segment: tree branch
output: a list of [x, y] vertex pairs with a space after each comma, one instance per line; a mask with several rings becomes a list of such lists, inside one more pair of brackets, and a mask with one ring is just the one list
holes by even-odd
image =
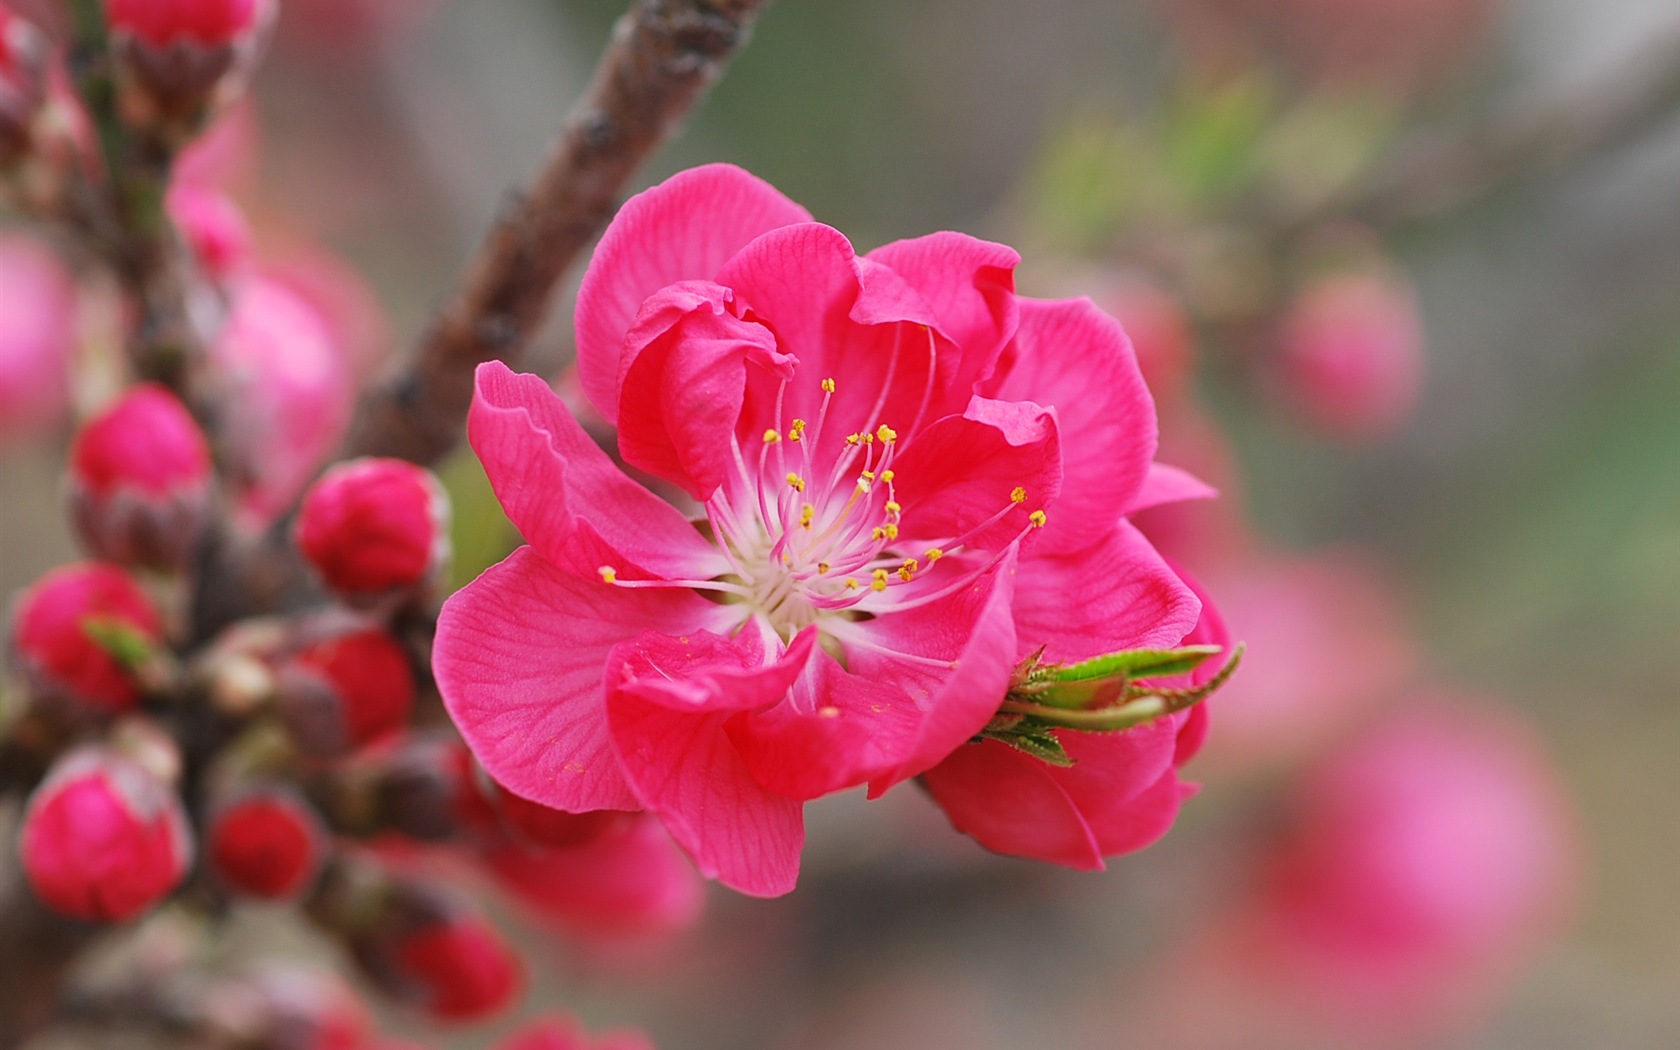
[[456, 444], [470, 403], [474, 369], [487, 360], [516, 361], [541, 323], [559, 278], [608, 220], [633, 172], [670, 136], [746, 40], [755, 19], [768, 0], [639, 0], [620, 20], [586, 95], [571, 112], [559, 141], [530, 189], [510, 201], [471, 262], [453, 302], [443, 311], [410, 361], [395, 375], [363, 396], [347, 454], [397, 456], [428, 465], [440, 459]]

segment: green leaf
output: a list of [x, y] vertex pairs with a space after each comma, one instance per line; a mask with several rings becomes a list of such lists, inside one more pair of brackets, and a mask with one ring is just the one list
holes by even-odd
[[154, 654], [153, 643], [131, 625], [121, 620], [105, 617], [88, 617], [82, 621], [82, 629], [89, 639], [126, 668], [133, 671], [144, 667]]

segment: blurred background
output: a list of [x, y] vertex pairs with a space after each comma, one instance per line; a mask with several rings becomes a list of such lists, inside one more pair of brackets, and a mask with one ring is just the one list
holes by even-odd
[[[538, 974], [525, 1009], [560, 1003], [595, 1021], [644, 1024], [665, 1050], [1395, 1046], [1493, 1048], [1680, 1046], [1680, 921], [1671, 874], [1680, 845], [1680, 247], [1680, 8], [1663, 0], [778, 0], [685, 135], [642, 175], [643, 185], [696, 162], [731, 160], [764, 177], [864, 247], [949, 227], [1016, 245], [1023, 291], [1042, 296], [1090, 295], [1127, 323], [1162, 408], [1162, 457], [1219, 485], [1220, 503], [1154, 513], [1143, 527], [1211, 589], [1252, 659], [1214, 706], [1211, 743], [1189, 769], [1205, 786], [1164, 843], [1088, 876], [992, 856], [955, 834], [916, 791], [817, 805], [800, 891], [778, 902], [746, 901], [715, 889], [697, 929], [628, 943], [563, 938], [510, 915]], [[289, 0], [249, 108], [226, 119], [215, 180], [241, 204], [273, 265], [327, 250], [363, 277], [364, 366], [413, 340], [507, 190], [533, 170], [623, 6], [608, 0]], [[66, 428], [50, 418], [0, 430], [0, 591], [9, 593], [75, 553], [58, 502]], [[468, 456], [445, 470], [456, 502], [457, 579], [465, 581], [516, 543]], [[322, 950], [275, 913], [240, 914], [247, 943]], [[571, 354], [568, 301], [531, 360], [558, 378]], [[0, 284], [0, 315], [50, 295], [16, 279]]]

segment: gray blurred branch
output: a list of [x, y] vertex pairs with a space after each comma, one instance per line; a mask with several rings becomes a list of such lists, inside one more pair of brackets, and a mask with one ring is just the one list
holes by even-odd
[[570, 113], [559, 141], [532, 185], [510, 201], [469, 264], [460, 286], [410, 359], [392, 378], [363, 396], [348, 446], [349, 455], [391, 455], [423, 463], [437, 462], [456, 444], [470, 403], [474, 369], [486, 360], [516, 361], [542, 322], [559, 279], [608, 220], [633, 173], [673, 133], [745, 41], [766, 0], [639, 0], [621, 19], [585, 96]]

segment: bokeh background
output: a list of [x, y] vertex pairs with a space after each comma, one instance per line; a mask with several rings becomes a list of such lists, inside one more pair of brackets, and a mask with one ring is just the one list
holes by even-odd
[[[1067, 873], [983, 854], [912, 790], [875, 804], [850, 796], [817, 807], [800, 891], [775, 903], [714, 896], [700, 929], [657, 943], [583, 945], [525, 926], [538, 977], [527, 1005], [563, 1004], [596, 1021], [643, 1023], [666, 1050], [1372, 1046], [1515, 1047], [1680, 1046], [1680, 916], [1672, 877], [1680, 842], [1680, 105], [1666, 106], [1660, 72], [1680, 70], [1680, 9], [1665, 0], [852, 0], [778, 0], [689, 130], [643, 174], [644, 184], [697, 161], [732, 160], [768, 179], [863, 247], [938, 229], [957, 228], [1020, 246], [1022, 288], [1037, 295], [1092, 294], [1130, 324], [1163, 396], [1163, 454], [1219, 482], [1225, 502], [1155, 523], [1165, 545], [1229, 595], [1233, 631], [1256, 645], [1249, 678], [1217, 699], [1202, 792], [1164, 843], [1098, 874]], [[388, 345], [412, 342], [506, 190], [533, 169], [622, 6], [609, 0], [291, 0], [254, 94], [255, 160], [234, 187], [262, 238], [325, 243], [362, 272], [389, 317]], [[1394, 294], [1356, 351], [1405, 356], [1411, 318], [1428, 367], [1414, 403], [1401, 369], [1352, 427], [1318, 420], [1313, 403], [1359, 396], [1290, 371], [1287, 313], [1318, 276], [1372, 273]], [[54, 430], [0, 454], [0, 593], [75, 555], [58, 504], [64, 436]], [[457, 499], [457, 574], [465, 580], [515, 542], [467, 457], [445, 471]], [[1477, 193], [1405, 166], [1424, 148], [1463, 164], [1538, 113], [1569, 118]], [[1319, 833], [1342, 845], [1392, 817], [1398, 852], [1290, 879]], [[240, 917], [254, 943], [318, 953], [312, 938], [263, 911]], [[1652, 95], [1649, 120], [1610, 142], [1591, 138], [1628, 93]], [[532, 358], [559, 377], [570, 351], [568, 302]], [[1320, 929], [1410, 908], [1423, 918], [1343, 936]], [[1379, 798], [1370, 812], [1320, 813], [1364, 790]], [[1416, 976], [1420, 958], [1452, 978], [1452, 995]], [[1384, 755], [1381, 741], [1411, 732], [1421, 752]], [[1435, 922], [1452, 949], [1406, 940]], [[1442, 756], [1428, 739], [1469, 723]]]

